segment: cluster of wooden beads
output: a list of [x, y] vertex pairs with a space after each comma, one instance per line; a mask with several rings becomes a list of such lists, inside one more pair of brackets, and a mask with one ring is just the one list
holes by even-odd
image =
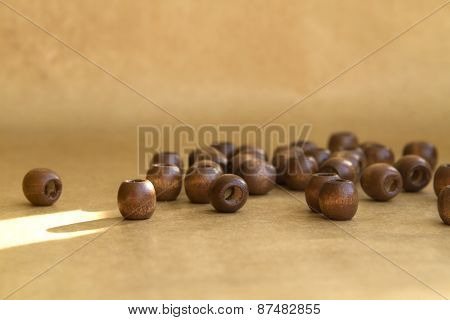
[[[276, 184], [285, 185], [292, 190], [305, 191], [305, 197], [308, 205], [312, 211], [323, 214], [333, 220], [351, 220], [357, 211], [359, 199], [356, 185], [360, 180], [362, 189], [368, 196], [377, 201], [389, 201], [403, 190], [407, 192], [418, 192], [428, 185], [432, 178], [432, 173], [437, 163], [437, 150], [432, 144], [425, 142], [411, 142], [405, 145], [402, 157], [395, 161], [394, 153], [389, 147], [375, 142], [359, 143], [356, 135], [350, 132], [338, 132], [330, 136], [327, 148], [319, 148], [311, 141], [298, 141], [285, 146], [277, 147], [273, 153], [272, 164], [268, 163], [267, 153], [262, 149], [249, 145], [244, 145], [237, 148], [230, 142], [215, 143], [192, 151], [189, 155], [189, 167], [185, 174], [182, 157], [176, 152], [157, 152], [153, 157], [145, 180], [127, 180], [121, 184], [118, 193], [118, 203], [121, 214], [128, 219], [149, 219], [155, 211], [157, 201], [175, 201], [182, 190], [184, 174], [184, 186], [186, 195], [192, 203], [210, 203], [217, 211], [227, 213], [235, 212], [244, 206], [249, 195], [264, 195], [271, 191]], [[48, 169], [33, 169], [23, 179], [23, 190], [26, 197], [32, 204], [44, 206], [51, 205], [58, 200], [62, 191], [61, 179], [56, 173]], [[450, 164], [439, 166], [434, 175], [434, 190], [438, 198], [438, 208], [440, 216], [445, 223], [450, 225]]]

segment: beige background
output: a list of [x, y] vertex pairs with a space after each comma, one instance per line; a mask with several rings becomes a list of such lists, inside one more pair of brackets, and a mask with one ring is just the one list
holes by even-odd
[[[421, 281], [445, 295], [450, 296], [448, 230], [438, 221], [434, 196], [429, 189], [418, 195], [403, 194], [391, 204], [374, 204], [362, 195], [361, 209], [353, 222], [336, 225], [310, 214], [304, 206], [279, 189], [268, 197], [252, 198], [243, 211], [235, 216], [213, 215], [208, 206], [190, 206], [185, 197], [173, 204], [161, 204], [154, 219], [141, 223], [122, 223], [11, 297], [16, 298], [442, 298]], [[432, 11], [445, 1], [268, 1], [174, 1], [6, 1], [30, 19], [191, 125], [230, 123], [244, 124], [265, 122]], [[0, 167], [3, 177], [0, 192], [0, 227], [3, 237], [0, 243], [0, 294], [5, 296], [119, 220], [114, 196], [120, 181], [136, 174], [136, 126], [142, 124], [173, 124], [177, 122], [0, 3]], [[439, 147], [442, 162], [450, 160], [448, 135], [450, 86], [450, 5], [424, 22], [276, 121], [282, 125], [312, 123], [312, 139], [322, 146], [331, 131], [346, 129], [357, 132], [361, 140], [376, 140], [392, 146], [398, 155], [404, 142], [416, 139], [432, 141]], [[64, 179], [64, 195], [53, 208], [32, 208], [25, 203], [19, 187], [25, 171], [38, 165], [56, 169]], [[388, 258], [383, 258], [347, 233], [348, 231]]]

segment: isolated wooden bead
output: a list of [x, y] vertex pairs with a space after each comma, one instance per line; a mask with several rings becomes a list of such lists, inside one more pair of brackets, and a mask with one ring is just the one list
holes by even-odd
[[149, 219], [154, 213], [156, 206], [156, 193], [153, 184], [147, 180], [125, 180], [120, 186], [117, 195], [119, 211], [125, 219], [136, 220]]
[[432, 175], [431, 168], [428, 162], [419, 156], [415, 155], [406, 155], [401, 158], [396, 162], [394, 166], [400, 173], [402, 177], [404, 190], [408, 192], [416, 192], [421, 190], [427, 186], [431, 179]]
[[434, 190], [436, 195], [439, 195], [440, 191], [445, 187], [450, 184], [450, 164], [442, 164], [436, 171], [434, 177]]
[[223, 172], [222, 168], [218, 163], [211, 160], [201, 160], [196, 162], [188, 169], [187, 174], [188, 174], [197, 168], [208, 167], [212, 167], [216, 169], [222, 174], [223, 174]]
[[157, 201], [171, 201], [176, 200], [181, 191], [182, 187], [182, 175], [181, 171], [178, 166], [172, 165], [167, 165], [155, 164], [147, 171], [147, 179], [153, 184], [156, 193]]
[[305, 198], [308, 205], [311, 210], [315, 212], [320, 212], [319, 197], [320, 191], [326, 182], [341, 179], [337, 174], [331, 173], [317, 173], [313, 174], [305, 190]]
[[313, 173], [313, 164], [305, 155], [301, 149], [297, 151], [290, 155], [286, 163], [286, 170], [284, 176], [284, 180], [286, 184], [289, 188], [293, 190], [302, 191], [306, 188]]
[[230, 174], [225, 174], [218, 178], [211, 186], [209, 193], [210, 200], [212, 205], [218, 212], [227, 213], [231, 213], [235, 212], [244, 206], [247, 200], [249, 192], [248, 187], [245, 181], [240, 177], [236, 175]]
[[208, 193], [211, 185], [217, 178], [221, 176], [221, 172], [213, 167], [199, 167], [186, 174], [184, 182], [186, 195], [192, 203], [209, 203], [209, 197]]
[[358, 140], [355, 134], [350, 132], [339, 132], [332, 134], [329, 139], [328, 148], [332, 152], [342, 150], [350, 150], [354, 149], [358, 147]]
[[261, 195], [266, 194], [273, 189], [276, 183], [276, 170], [274, 166], [270, 164], [263, 160], [254, 158], [244, 161], [240, 166], [238, 174], [245, 180], [248, 186], [249, 192], [252, 195]]
[[327, 217], [332, 220], [336, 220], [340, 221], [351, 220], [357, 212], [359, 199], [356, 187], [350, 180], [339, 179], [326, 182], [322, 187], [319, 196], [319, 204], [321, 212]]
[[325, 161], [319, 168], [319, 172], [328, 173], [335, 173], [339, 175], [343, 179], [349, 180], [355, 182], [357, 178], [357, 170], [353, 164], [348, 160], [342, 158], [332, 157]]
[[189, 159], [188, 160], [190, 168], [195, 162], [202, 160], [210, 160], [215, 162], [219, 164], [224, 172], [227, 170], [227, 166], [228, 160], [226, 156], [223, 153], [216, 149], [212, 147], [203, 147], [203, 148], [192, 151], [189, 155]]
[[330, 158], [331, 154], [330, 150], [329, 149], [321, 148], [315, 148], [315, 149], [311, 151], [305, 152], [305, 155], [309, 156], [313, 156], [316, 160], [318, 165], [320, 166], [323, 162]]
[[24, 177], [22, 185], [24, 194], [27, 199], [34, 205], [39, 206], [49, 206], [55, 203], [59, 198], [62, 192], [62, 183], [60, 178], [57, 173], [49, 169], [43, 168], [35, 168], [37, 169], [30, 170]]
[[375, 200], [382, 201], [388, 201], [400, 193], [403, 187], [402, 177], [397, 169], [390, 165], [385, 163], [376, 163], [378, 164], [373, 164], [364, 169], [361, 179], [361, 186], [366, 194]]
[[445, 186], [440, 192], [438, 198], [438, 208], [439, 214], [442, 220], [445, 224], [450, 225], [450, 186]]
[[404, 149], [403, 150], [403, 155], [417, 155], [421, 157], [427, 161], [430, 165], [433, 170], [437, 164], [438, 154], [436, 147], [432, 144], [427, 142], [419, 141], [414, 141], [416, 142], [411, 142], [405, 145]]
[[381, 144], [374, 142], [366, 142], [360, 145], [361, 149], [364, 151], [366, 157], [367, 165], [370, 165], [376, 163], [383, 163], [394, 164], [395, 158], [393, 151], [389, 148]]
[[165, 152], [161, 152], [154, 154], [151, 165], [154, 164], [175, 165], [179, 167], [182, 172], [183, 170], [183, 161], [181, 157], [178, 153], [174, 152], [164, 151]]
[[314, 142], [305, 140], [301, 140], [291, 143], [291, 146], [295, 146], [299, 147], [303, 150], [305, 154], [314, 150], [318, 147], [316, 145]]
[[230, 142], [218, 142], [214, 143], [210, 146], [218, 150], [222, 153], [229, 159], [233, 156], [236, 150], [236, 148], [234, 144]]

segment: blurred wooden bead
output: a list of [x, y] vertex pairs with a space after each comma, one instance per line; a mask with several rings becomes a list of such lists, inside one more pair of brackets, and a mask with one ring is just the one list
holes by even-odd
[[181, 171], [178, 166], [170, 165], [155, 164], [147, 171], [147, 178], [153, 185], [155, 189], [157, 201], [171, 201], [176, 200], [181, 191], [182, 187], [182, 175]]
[[356, 148], [358, 149], [350, 150], [344, 150], [333, 152], [330, 157], [336, 157], [345, 159], [350, 161], [357, 170], [357, 175], [359, 175], [363, 171], [366, 166], [366, 158], [364, 153], [362, 149], [360, 148]]
[[309, 152], [311, 152], [317, 148], [316, 144], [314, 142], [305, 140], [301, 140], [291, 143], [291, 146], [296, 146], [300, 148], [304, 151], [305, 154]]
[[33, 205], [40, 206], [49, 206], [55, 203], [59, 198], [62, 192], [62, 183], [60, 178], [57, 173], [49, 169], [41, 168], [35, 168], [37, 169], [30, 170], [24, 177], [22, 185], [24, 195]]
[[304, 154], [301, 148], [294, 146], [280, 146], [275, 149], [272, 160], [272, 164], [275, 168], [277, 172], [276, 182], [281, 185], [286, 183], [284, 177], [286, 173], [287, 169], [287, 160], [291, 157], [295, 157], [298, 153]]
[[192, 203], [209, 203], [209, 198], [208, 193], [211, 185], [221, 174], [218, 170], [212, 167], [199, 167], [194, 170], [190, 171], [189, 174], [186, 174], [184, 182], [186, 195]]
[[319, 171], [319, 167], [317, 162], [315, 158], [312, 156], [306, 156], [307, 159], [310, 163], [310, 165], [312, 173], [317, 173]]
[[221, 166], [222, 170], [225, 171], [227, 170], [227, 166], [228, 160], [226, 156], [221, 152], [218, 150], [212, 147], [203, 147], [203, 148], [192, 151], [189, 155], [189, 164], [190, 168], [195, 162], [202, 160], [209, 160], [213, 161], [217, 163]]
[[323, 185], [319, 194], [319, 204], [321, 212], [331, 220], [339, 220], [337, 221], [351, 220], [357, 212], [359, 199], [356, 187], [350, 180], [338, 179], [336, 180], [328, 181]]
[[223, 174], [223, 172], [222, 168], [218, 163], [211, 160], [201, 160], [196, 162], [188, 169], [187, 174], [188, 174], [197, 168], [206, 167], [212, 167], [216, 169], [221, 173], [219, 174]]
[[378, 164], [373, 164], [364, 169], [361, 179], [361, 186], [366, 194], [375, 200], [382, 201], [387, 201], [391, 199], [401, 192], [402, 188], [403, 188], [402, 177], [397, 169], [390, 165], [385, 163], [376, 163]]
[[313, 174], [305, 190], [305, 198], [308, 205], [311, 210], [315, 212], [320, 212], [319, 199], [319, 194], [321, 189], [326, 182], [340, 179], [339, 175], [332, 173], [317, 173]]
[[366, 142], [360, 145], [360, 146], [364, 152], [366, 157], [367, 165], [370, 165], [376, 163], [383, 163], [394, 164], [395, 158], [393, 151], [389, 148], [381, 144], [373, 142]]
[[153, 184], [147, 180], [128, 180], [123, 182], [120, 186], [117, 197], [119, 210], [123, 217], [130, 220], [136, 220], [149, 219], [154, 213], [156, 206], [156, 193]]
[[404, 149], [403, 150], [403, 155], [417, 155], [421, 157], [427, 161], [430, 165], [432, 169], [434, 169], [437, 163], [438, 157], [438, 153], [436, 147], [432, 144], [427, 142], [419, 141], [414, 141], [416, 142], [411, 142], [405, 145]]
[[439, 214], [442, 220], [445, 224], [450, 225], [450, 186], [446, 186], [440, 191], [438, 199], [438, 208]]
[[179, 167], [182, 172], [183, 170], [183, 161], [181, 157], [178, 153], [174, 152], [164, 151], [165, 152], [161, 152], [154, 154], [151, 165], [154, 164], [175, 165]]
[[251, 158], [241, 163], [238, 174], [240, 176], [245, 180], [248, 186], [249, 192], [252, 195], [261, 195], [266, 194], [273, 189], [276, 183], [276, 170], [274, 166], [262, 160], [255, 158]]
[[237, 174], [239, 170], [240, 165], [245, 161], [249, 160], [250, 159], [255, 159], [254, 155], [245, 153], [240, 154], [239, 152], [238, 154], [234, 155], [228, 163], [227, 173], [230, 173]]
[[329, 149], [321, 148], [315, 148], [315, 149], [311, 151], [305, 152], [305, 155], [309, 156], [313, 156], [316, 160], [318, 165], [320, 166], [323, 162], [330, 158], [331, 154], [330, 150]]
[[247, 200], [249, 192], [248, 187], [245, 181], [240, 177], [236, 175], [230, 174], [225, 174], [218, 178], [211, 186], [209, 193], [210, 200], [213, 207], [219, 212], [227, 213], [231, 213], [235, 212], [244, 206]]
[[233, 143], [229, 142], [218, 142], [214, 143], [210, 146], [218, 150], [222, 153], [229, 159], [233, 156], [236, 150], [236, 149]]
[[342, 158], [332, 157], [325, 161], [319, 168], [319, 172], [328, 173], [335, 173], [339, 175], [343, 179], [349, 180], [355, 182], [357, 178], [357, 170], [352, 163], [348, 160]]
[[436, 195], [438, 196], [441, 190], [448, 185], [450, 185], [450, 164], [442, 164], [436, 171], [434, 177], [434, 190]]
[[286, 165], [286, 170], [284, 174], [284, 180], [286, 184], [290, 189], [300, 191], [304, 191], [313, 173], [313, 164], [305, 155], [302, 149], [300, 149], [291, 154], [287, 160]]
[[256, 147], [252, 145], [242, 145], [235, 151], [235, 155], [240, 154], [250, 154], [254, 156], [256, 158], [263, 160], [268, 161], [268, 157], [266, 152], [261, 148]]
[[354, 149], [358, 147], [358, 140], [355, 134], [351, 132], [339, 132], [332, 134], [329, 139], [328, 146], [331, 152], [342, 150], [349, 150]]
[[405, 191], [410, 192], [415, 192], [419, 191], [427, 186], [431, 179], [432, 174], [430, 166], [428, 162], [419, 156], [415, 155], [406, 155], [401, 158], [396, 162], [394, 166], [400, 173], [402, 177], [403, 181], [403, 187]]

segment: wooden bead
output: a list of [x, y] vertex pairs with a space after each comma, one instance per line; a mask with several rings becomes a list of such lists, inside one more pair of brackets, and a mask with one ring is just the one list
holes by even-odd
[[311, 152], [317, 148], [316, 144], [314, 142], [305, 140], [301, 140], [291, 143], [291, 146], [296, 146], [300, 148], [304, 151], [305, 154], [309, 152]]
[[218, 142], [214, 143], [210, 146], [216, 149], [222, 153], [229, 159], [233, 156], [236, 150], [235, 146], [233, 143], [229, 142]]
[[226, 156], [223, 153], [216, 149], [212, 147], [203, 147], [203, 148], [192, 151], [189, 155], [189, 164], [190, 168], [195, 162], [202, 160], [210, 160], [215, 162], [219, 164], [224, 172], [227, 170], [227, 166], [228, 160]]
[[59, 198], [62, 192], [62, 183], [60, 178], [57, 173], [49, 169], [41, 168], [37, 168], [28, 172], [24, 177], [22, 185], [24, 194], [28, 201], [34, 205], [39, 206], [49, 206], [55, 203]]
[[151, 165], [153, 164], [174, 165], [178, 166], [182, 172], [183, 170], [183, 161], [181, 157], [178, 153], [174, 152], [164, 151], [165, 152], [161, 152], [154, 154]]
[[249, 192], [252, 195], [262, 195], [266, 194], [273, 189], [276, 183], [276, 170], [274, 166], [262, 160], [255, 158], [251, 158], [241, 163], [238, 174], [245, 180], [248, 186]]
[[178, 166], [172, 165], [167, 165], [155, 164], [147, 171], [147, 178], [153, 185], [155, 189], [157, 201], [171, 201], [176, 200], [181, 191], [182, 187], [182, 175], [181, 171]]
[[218, 163], [211, 160], [201, 160], [196, 162], [188, 169], [187, 174], [188, 174], [197, 168], [206, 167], [212, 167], [216, 169], [221, 173], [219, 174], [223, 174], [222, 168]]
[[402, 177], [404, 190], [408, 192], [416, 192], [421, 190], [427, 186], [431, 179], [432, 174], [431, 169], [429, 163], [419, 156], [415, 155], [406, 155], [401, 158], [396, 162], [394, 166], [400, 173]]
[[317, 162], [315, 158], [312, 156], [306, 156], [307, 159], [310, 163], [310, 165], [312, 173], [317, 173], [319, 171], [319, 167]]
[[438, 208], [439, 214], [442, 220], [445, 224], [450, 225], [450, 186], [445, 186], [440, 192], [438, 198]]
[[358, 177], [362, 171], [363, 171], [367, 164], [365, 155], [362, 149], [360, 148], [355, 148], [357, 149], [349, 150], [344, 150], [333, 152], [330, 157], [336, 157], [345, 159], [350, 161], [357, 170], [356, 169]]
[[212, 185], [209, 191], [209, 195], [212, 206], [219, 212], [227, 213], [231, 213], [235, 212], [244, 206], [247, 200], [249, 192], [248, 187], [245, 181], [240, 177], [236, 175], [230, 174], [225, 174], [218, 178]]
[[212, 167], [199, 167], [193, 170], [188, 174], [186, 174], [184, 182], [186, 195], [192, 203], [209, 203], [209, 197], [208, 192], [211, 185], [221, 174], [218, 170]]
[[419, 141], [414, 141], [416, 142], [411, 142], [405, 145], [404, 149], [403, 150], [403, 155], [417, 155], [421, 157], [427, 161], [430, 165], [432, 169], [434, 169], [437, 163], [438, 157], [438, 153], [436, 147], [432, 144], [427, 142]]
[[313, 164], [305, 155], [302, 149], [291, 154], [286, 163], [286, 170], [284, 174], [284, 180], [286, 184], [289, 188], [293, 190], [302, 191], [306, 188], [313, 173]]
[[247, 160], [251, 159], [255, 159], [254, 155], [246, 153], [238, 153], [232, 157], [228, 164], [227, 172], [230, 173], [236, 174], [239, 172], [239, 168], [242, 163]]
[[323, 185], [319, 194], [319, 204], [321, 212], [327, 217], [332, 220], [344, 221], [345, 220], [351, 220], [357, 212], [359, 199], [356, 187], [350, 180], [338, 179], [336, 180], [328, 181]]
[[381, 144], [374, 142], [366, 142], [360, 145], [361, 149], [364, 151], [366, 157], [367, 165], [370, 165], [376, 163], [383, 163], [394, 164], [395, 158], [393, 151], [389, 148]]
[[311, 151], [305, 152], [305, 155], [309, 156], [313, 156], [316, 160], [320, 168], [320, 166], [323, 162], [330, 158], [331, 154], [330, 150], [329, 149], [321, 148], [317, 148]]
[[317, 173], [313, 174], [305, 190], [305, 198], [308, 205], [310, 209], [314, 212], [320, 212], [319, 199], [319, 193], [323, 186], [326, 182], [340, 179], [339, 175], [332, 173]]
[[242, 145], [235, 151], [235, 155], [240, 154], [250, 154], [259, 159], [263, 160], [268, 161], [268, 157], [266, 152], [261, 148], [256, 147], [251, 145]]
[[366, 194], [375, 200], [382, 201], [387, 201], [391, 199], [401, 192], [402, 188], [403, 188], [402, 177], [397, 169], [390, 165], [385, 163], [377, 163], [371, 165], [364, 169], [361, 179], [361, 186]]
[[328, 173], [335, 173], [339, 175], [343, 179], [349, 180], [355, 182], [358, 176], [357, 175], [356, 169], [351, 162], [347, 160], [342, 158], [332, 157], [325, 161], [319, 168], [319, 172]]
[[287, 160], [291, 157], [295, 157], [299, 153], [303, 153], [302, 149], [298, 147], [294, 146], [295, 147], [289, 146], [280, 146], [275, 149], [272, 160], [272, 164], [275, 168], [277, 172], [276, 182], [281, 185], [286, 183], [284, 177], [286, 173], [287, 169]]
[[434, 177], [434, 181], [433, 185], [435, 193], [438, 196], [441, 190], [448, 185], [450, 185], [450, 164], [442, 164], [436, 171]]
[[355, 134], [350, 132], [339, 132], [332, 134], [329, 139], [328, 146], [331, 152], [342, 150], [350, 150], [354, 149], [358, 147], [358, 140]]
[[153, 184], [147, 180], [125, 180], [120, 186], [117, 195], [119, 211], [125, 219], [136, 220], [149, 219], [154, 213], [156, 206], [156, 193]]

